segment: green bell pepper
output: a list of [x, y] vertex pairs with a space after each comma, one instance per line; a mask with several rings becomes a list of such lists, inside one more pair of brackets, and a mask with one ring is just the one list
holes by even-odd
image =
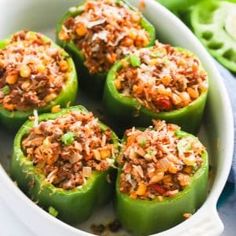
[[[200, 167], [191, 177], [190, 184], [181, 191], [172, 197], [165, 197], [161, 200], [155, 199], [151, 200], [133, 199], [126, 194], [121, 192], [119, 187], [120, 183], [121, 166], [119, 169], [116, 184], [116, 192], [115, 207], [117, 216], [124, 228], [131, 232], [134, 235], [139, 235], [141, 236], [153, 234], [158, 232], [166, 230], [180, 223], [184, 220], [184, 214], [188, 213], [192, 214], [196, 212], [206, 199], [208, 186], [208, 155], [206, 151], [202, 154], [202, 159], [203, 161]], [[178, 135], [182, 137], [191, 136], [192, 135], [179, 130]]]
[[[77, 70], [78, 74], [80, 77], [80, 84], [81, 88], [86, 89], [88, 93], [92, 96], [97, 98], [102, 96], [105, 80], [107, 75], [107, 71], [106, 71], [99, 73], [94, 74], [90, 74], [87, 68], [84, 64], [84, 56], [80, 49], [78, 48], [72, 40], [68, 42], [60, 40], [59, 37], [59, 32], [60, 32], [65, 21], [70, 17], [74, 17], [82, 13], [83, 11], [83, 3], [79, 5], [79, 6], [71, 8], [63, 17], [59, 23], [58, 22], [56, 33], [56, 39], [57, 43], [67, 51], [72, 57], [75, 63]], [[147, 21], [144, 17], [142, 17], [141, 24], [142, 28], [146, 30], [149, 33], [150, 37], [150, 42], [148, 46], [150, 46], [154, 44], [155, 38], [156, 37], [155, 33], [155, 29], [153, 25]], [[134, 8], [131, 6], [123, 0], [119, 0], [121, 1], [128, 5], [132, 10]]]
[[[66, 59], [69, 65], [70, 69], [70, 73], [64, 87], [62, 89], [59, 95], [53, 100], [49, 102], [47, 106], [37, 109], [38, 113], [41, 113], [48, 112], [56, 105], [60, 105], [61, 107], [65, 107], [74, 102], [76, 98], [77, 94], [78, 83], [77, 80], [77, 75], [73, 60], [71, 58], [65, 51], [55, 44], [52, 44], [62, 50], [63, 56], [68, 59]], [[33, 108], [32, 110], [22, 111], [11, 111], [4, 109], [2, 105], [0, 105], [0, 121], [4, 126], [11, 130], [15, 130], [19, 128], [28, 118], [30, 116], [33, 114]], [[0, 41], [0, 50], [5, 48], [10, 42], [11, 38]], [[52, 42], [52, 40], [45, 36], [42, 36], [46, 43], [47, 42]], [[35, 34], [35, 32], [31, 32], [29, 33]]]
[[163, 5], [170, 10], [174, 12], [178, 12], [187, 11], [185, 10], [189, 8], [193, 5], [199, 2], [199, 0], [158, 0], [158, 2], [159, 2]]
[[[114, 169], [110, 168], [106, 171], [103, 172], [93, 171], [92, 175], [82, 187], [70, 190], [65, 190], [61, 188], [58, 188], [48, 182], [45, 177], [24, 154], [22, 150], [21, 143], [24, 137], [30, 130], [33, 126], [33, 121], [27, 121], [18, 132], [14, 140], [13, 155], [11, 162], [10, 172], [12, 177], [17, 183], [20, 188], [42, 207], [57, 216], [64, 221], [73, 224], [81, 222], [88, 219], [95, 207], [103, 205], [109, 201], [113, 193], [113, 182], [108, 180], [109, 177], [113, 177], [114, 173]], [[84, 113], [88, 112], [83, 106], [76, 106], [74, 107], [66, 108], [57, 113], [43, 114], [39, 116], [39, 121], [50, 120], [63, 116], [72, 111], [80, 111]], [[118, 140], [114, 132], [112, 134], [112, 139], [116, 149], [117, 148]], [[101, 123], [100, 124], [101, 130], [106, 130], [108, 127]]]
[[220, 63], [233, 72], [236, 72], [236, 28], [235, 24], [236, 20], [236, 1], [211, 1], [204, 1], [198, 4], [194, 7], [190, 13], [191, 26], [192, 26], [194, 32], [208, 50]]
[[[191, 133], [196, 133], [199, 129], [205, 106], [207, 98], [207, 91], [203, 92], [199, 97], [187, 106], [179, 109], [167, 112], [155, 112], [148, 109], [139, 103], [137, 99], [131, 97], [125, 96], [119, 92], [116, 88], [114, 81], [115, 81], [117, 72], [121, 69], [123, 64], [122, 60], [116, 63], [111, 69], [108, 74], [104, 90], [103, 102], [106, 109], [107, 113], [124, 126], [131, 125], [140, 126], [147, 126], [151, 124], [152, 119], [156, 119], [165, 120], [171, 123], [174, 123], [178, 125], [183, 128], [183, 130], [187, 131]], [[124, 59], [128, 64], [130, 60], [130, 56]], [[189, 53], [187, 50], [179, 48], [179, 50], [185, 51]]]

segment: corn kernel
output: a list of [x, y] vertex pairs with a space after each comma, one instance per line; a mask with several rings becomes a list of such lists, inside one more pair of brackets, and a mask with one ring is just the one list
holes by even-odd
[[23, 90], [27, 90], [28, 87], [29, 89], [30, 83], [27, 79], [21, 86], [21, 87]]
[[137, 35], [136, 31], [133, 29], [132, 28], [129, 32], [129, 37], [134, 40], [136, 39]]
[[28, 32], [27, 32], [26, 36], [26, 40], [32, 41], [37, 40], [37, 38], [36, 34], [30, 31]]
[[189, 219], [192, 215], [191, 213], [184, 213], [183, 216], [185, 219]]
[[69, 66], [67, 61], [63, 60], [62, 59], [59, 63], [60, 69], [63, 73], [64, 72], [68, 71]]
[[93, 149], [93, 153], [96, 160], [101, 160], [100, 152], [99, 151], [95, 149], [94, 151]]
[[44, 72], [46, 68], [43, 64], [40, 64], [36, 66], [36, 69], [38, 73], [40, 73]]
[[87, 33], [87, 29], [85, 25], [83, 23], [79, 23], [76, 28], [76, 32], [78, 36], [82, 37], [83, 36]]
[[6, 109], [11, 111], [15, 109], [15, 105], [13, 104], [3, 103], [3, 107]]
[[145, 184], [141, 183], [140, 183], [136, 192], [137, 195], [141, 195], [139, 196], [145, 195], [146, 191], [147, 188]]
[[107, 54], [107, 56], [106, 56], [108, 61], [112, 64], [116, 61], [116, 57], [117, 58], [115, 53], [113, 53], [109, 54], [111, 53]]
[[121, 81], [118, 79], [117, 79], [114, 81], [116, 89], [119, 90], [120, 90], [122, 86], [121, 85]]
[[172, 79], [171, 76], [167, 76], [169, 75], [165, 76], [161, 79], [161, 80], [164, 85], [167, 86], [169, 85]]
[[189, 87], [188, 89], [187, 87], [187, 92], [188, 92], [191, 98], [196, 99], [199, 95], [199, 93], [197, 89], [194, 89]]
[[31, 75], [31, 71], [30, 67], [26, 65], [22, 65], [20, 69], [20, 76], [23, 78], [27, 78]]
[[141, 18], [140, 16], [141, 15], [136, 12], [135, 12], [130, 16], [132, 17], [132, 21], [137, 22], [139, 22]]
[[0, 61], [0, 68], [3, 68], [4, 67], [4, 63], [1, 59]]
[[111, 152], [110, 149], [105, 148], [107, 149], [102, 149], [100, 152], [101, 159], [105, 159], [111, 156]]
[[149, 62], [151, 66], [154, 66], [158, 64], [158, 59], [154, 58], [156, 59], [149, 60], [151, 61]]
[[192, 167], [190, 166], [188, 166], [184, 168], [183, 171], [184, 172], [188, 174], [191, 174], [192, 172]]
[[127, 60], [123, 59], [124, 60], [121, 60], [122, 67], [125, 68], [129, 66], [129, 62], [128, 64]]
[[174, 104], [175, 105], [179, 105], [180, 104], [182, 100], [178, 95], [173, 93], [172, 96], [172, 101]]
[[137, 197], [137, 196], [136, 192], [131, 192], [130, 195], [131, 200], [132, 199], [136, 199]]
[[54, 93], [48, 95], [43, 99], [47, 102], [49, 102], [56, 98], [58, 96]]
[[185, 105], [189, 104], [189, 103], [191, 100], [189, 94], [186, 92], [182, 92], [181, 94], [180, 92], [180, 96], [182, 100], [182, 101]]
[[6, 83], [11, 84], [15, 84], [18, 78], [18, 75], [16, 74], [10, 74], [12, 75], [7, 75], [6, 79]]
[[60, 109], [61, 111], [60, 105], [56, 105], [51, 108], [51, 112], [54, 113], [60, 112]]
[[157, 183], [158, 182], [162, 180], [164, 176], [164, 172], [161, 172], [157, 173], [151, 178], [150, 183], [151, 184]]
[[134, 44], [134, 43], [133, 39], [132, 39], [128, 37], [124, 39], [122, 43], [122, 45], [126, 46], [127, 47], [133, 46]]
[[169, 172], [173, 174], [177, 173], [178, 171], [177, 167], [174, 165], [176, 164], [170, 163], [170, 165], [168, 169]]
[[185, 186], [189, 185], [190, 181], [190, 176], [188, 175], [183, 174], [179, 174], [178, 179], [179, 182], [181, 186]]
[[171, 175], [167, 175], [163, 177], [163, 183], [166, 185], [170, 184], [172, 182], [172, 178]]
[[143, 39], [143, 46], [147, 46], [149, 44], [149, 40], [148, 37], [145, 36]]
[[60, 40], [65, 41], [69, 39], [69, 36], [63, 27], [62, 29], [59, 33], [59, 35], [58, 35]]
[[163, 201], [164, 200], [163, 196], [159, 196], [157, 197], [159, 201]]

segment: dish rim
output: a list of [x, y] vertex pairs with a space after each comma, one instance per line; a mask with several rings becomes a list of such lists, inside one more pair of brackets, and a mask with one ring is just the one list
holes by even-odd
[[[215, 180], [211, 188], [211, 191], [206, 200], [196, 213], [189, 219], [172, 228], [155, 235], [177, 235], [181, 232], [187, 235], [189, 232], [186, 228], [190, 230], [192, 226], [205, 222], [209, 227], [209, 223], [213, 224], [215, 228], [215, 235], [223, 231], [223, 225], [218, 216], [216, 209], [216, 204], [220, 194], [222, 191], [230, 171], [233, 156], [234, 138], [234, 131], [233, 115], [231, 106], [223, 106], [223, 112], [228, 125], [224, 128], [227, 134], [227, 140], [223, 141], [228, 144], [225, 153], [227, 164], [225, 160], [221, 170], [216, 173]], [[18, 209], [18, 212], [14, 211], [15, 214], [30, 230], [31, 228], [31, 223], [21, 219], [20, 214], [23, 212], [31, 214], [37, 214], [36, 218], [42, 223], [46, 223], [52, 231], [54, 227], [60, 230], [60, 236], [64, 233], [71, 233], [71, 235], [93, 235], [89, 233], [73, 227], [50, 215], [34, 203], [27, 197], [24, 194], [14, 183], [7, 174], [7, 173], [0, 163], [0, 182], [7, 188], [3, 188], [3, 191], [0, 191], [0, 196], [7, 205], [13, 210], [15, 209], [10, 203], [17, 201], [21, 203]], [[192, 46], [194, 43], [196, 49], [201, 57], [205, 57], [203, 64], [207, 64], [208, 69], [214, 76], [218, 86], [223, 104], [230, 104], [230, 102], [223, 80], [215, 66], [210, 56], [205, 49], [192, 33], [178, 18], [157, 2], [153, 0], [148, 0], [148, 8], [158, 9], [159, 13], [165, 18], [173, 24], [172, 27], [176, 26], [180, 32], [184, 32], [184, 35], [190, 43], [192, 40]], [[195, 229], [191, 230], [191, 235], [197, 235], [197, 231]], [[141, 0], [131, 0], [131, 2], [136, 2], [135, 6]]]

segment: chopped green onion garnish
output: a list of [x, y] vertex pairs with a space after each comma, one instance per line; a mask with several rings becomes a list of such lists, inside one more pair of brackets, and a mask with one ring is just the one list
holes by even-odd
[[162, 53], [157, 51], [158, 52], [153, 52], [149, 55], [154, 58], [161, 57], [162, 55]]
[[165, 64], [169, 63], [169, 60], [166, 56], [165, 58], [164, 56], [163, 61]]
[[54, 209], [51, 205], [48, 209], [49, 214], [55, 217], [59, 216], [58, 215], [58, 212], [55, 208]]
[[120, 5], [122, 2], [122, 0], [116, 0], [115, 3], [115, 4]]
[[180, 140], [177, 144], [177, 148], [180, 154], [181, 154], [191, 149], [191, 144], [188, 139], [184, 138]]
[[67, 146], [73, 143], [74, 141], [74, 133], [70, 132], [65, 133], [63, 136], [62, 134], [61, 141]]
[[175, 131], [175, 136], [179, 138], [182, 138], [188, 135], [184, 132], [180, 130], [176, 130], [178, 131]]
[[69, 12], [73, 14], [74, 13], [78, 13], [78, 14], [83, 12], [84, 10], [84, 5], [81, 6], [75, 7], [73, 7], [69, 8]]
[[0, 89], [3, 94], [6, 95], [10, 93], [10, 87], [7, 85], [6, 85]]
[[156, 151], [152, 149], [148, 149], [146, 154], [148, 157], [152, 157], [156, 155]]
[[139, 57], [135, 55], [131, 55], [130, 58], [130, 62], [133, 67], [139, 67], [141, 64], [140, 58]]
[[147, 140], [144, 138], [142, 138], [142, 139], [139, 143], [141, 147], [145, 147], [146, 143], [147, 145]]

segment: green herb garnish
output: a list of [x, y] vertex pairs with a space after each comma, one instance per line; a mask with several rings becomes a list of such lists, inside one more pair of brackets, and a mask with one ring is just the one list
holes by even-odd
[[147, 142], [146, 138], [142, 138], [139, 142], [139, 144], [141, 147], [145, 147], [147, 143]]
[[120, 5], [123, 3], [122, 0], [116, 0], [115, 3], [115, 4]]
[[49, 214], [55, 217], [59, 216], [58, 215], [58, 212], [54, 207], [50, 206], [48, 209]]
[[6, 85], [0, 89], [1, 92], [5, 95], [9, 94], [10, 92], [10, 87], [7, 85]]
[[184, 138], [182, 139], [177, 143], [177, 147], [178, 151], [180, 154], [185, 153], [185, 152], [190, 150], [191, 149], [191, 145], [190, 140], [186, 139], [188, 138]]
[[74, 133], [70, 132], [65, 133], [63, 136], [62, 134], [61, 140], [66, 146], [71, 145], [74, 141]]
[[168, 57], [164, 57], [163, 59], [163, 63], [166, 64], [170, 63], [169, 62], [169, 61]]
[[153, 58], [161, 57], [162, 55], [162, 53], [158, 51], [153, 51], [155, 52], [151, 52], [150, 56]]
[[135, 55], [131, 55], [130, 58], [130, 62], [133, 67], [139, 67], [141, 64], [140, 58], [139, 57]]
[[184, 132], [180, 130], [176, 130], [178, 131], [175, 131], [175, 136], [179, 138], [182, 138], [188, 135]]

